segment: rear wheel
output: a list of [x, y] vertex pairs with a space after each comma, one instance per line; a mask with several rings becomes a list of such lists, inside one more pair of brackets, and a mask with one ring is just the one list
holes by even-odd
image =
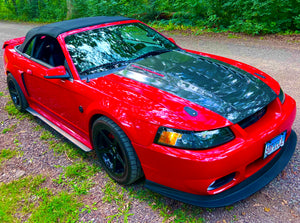
[[25, 112], [27, 107], [28, 107], [28, 104], [24, 95], [20, 87], [14, 77], [10, 74], [8, 74], [7, 77], [7, 83], [9, 92], [12, 100], [15, 106], [19, 111], [24, 112]]
[[104, 169], [106, 170], [110, 177], [119, 183], [125, 185], [131, 184], [143, 176], [141, 165], [132, 145], [129, 139], [119, 126], [114, 122], [110, 119], [106, 117], [101, 117], [95, 121], [93, 125], [92, 130], [93, 145], [95, 150], [96, 150], [97, 156]]

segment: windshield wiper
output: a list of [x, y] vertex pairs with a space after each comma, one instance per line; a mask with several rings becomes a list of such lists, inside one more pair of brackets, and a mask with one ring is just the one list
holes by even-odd
[[104, 64], [99, 65], [85, 70], [81, 72], [80, 71], [80, 75], [87, 75], [91, 73], [93, 71], [99, 70], [102, 69], [100, 72], [104, 71], [105, 70], [111, 69], [115, 69], [121, 66], [123, 66], [133, 61], [129, 60], [126, 60], [128, 61], [116, 61]]
[[144, 54], [140, 56], [135, 59], [136, 60], [143, 58], [145, 58], [149, 56], [153, 56], [161, 54], [166, 52], [170, 52], [171, 50], [166, 49], [162, 49], [162, 50], [151, 51]]
[[151, 51], [140, 56], [134, 59], [123, 61], [116, 61], [104, 64], [99, 65], [94, 67], [92, 67], [80, 72], [80, 75], [88, 75], [92, 72], [95, 71], [100, 70], [99, 72], [105, 71], [109, 69], [115, 69], [128, 64], [137, 60], [148, 57], [149, 56], [153, 56], [161, 54], [166, 52], [170, 52], [172, 50], [163, 49], [161, 50]]

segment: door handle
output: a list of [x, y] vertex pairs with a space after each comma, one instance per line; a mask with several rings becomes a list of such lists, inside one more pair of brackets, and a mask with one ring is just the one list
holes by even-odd
[[27, 69], [26, 72], [27, 74], [32, 75], [32, 71], [29, 69]]

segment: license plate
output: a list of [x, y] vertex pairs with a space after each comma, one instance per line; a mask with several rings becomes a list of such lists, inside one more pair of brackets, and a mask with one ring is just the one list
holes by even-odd
[[266, 143], [265, 145], [264, 154], [264, 159], [268, 156], [275, 152], [276, 151], [284, 145], [286, 136], [286, 130], [279, 135], [274, 138]]

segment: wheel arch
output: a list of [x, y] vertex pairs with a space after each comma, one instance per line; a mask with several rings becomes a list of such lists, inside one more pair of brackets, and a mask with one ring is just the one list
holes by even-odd
[[95, 121], [99, 118], [104, 116], [110, 119], [118, 125], [124, 132], [131, 142], [133, 142], [135, 141], [133, 135], [135, 134], [136, 130], [133, 122], [128, 118], [126, 119], [127, 127], [122, 124], [122, 122], [120, 122], [118, 118], [116, 118], [111, 114], [110, 113], [97, 111], [98, 112], [96, 112], [90, 116], [88, 125], [89, 131], [89, 136], [91, 144], [93, 147], [92, 136], [92, 128]]
[[7, 76], [7, 84], [9, 93], [14, 104], [17, 109], [22, 112], [25, 112], [27, 107], [29, 106], [26, 98], [23, 91], [20, 86], [20, 85], [14, 76], [10, 73], [8, 73]]
[[26, 87], [24, 78], [21, 73], [19, 75], [17, 71], [13, 72], [12, 73], [10, 69], [9, 68], [8, 66], [5, 70], [5, 72], [6, 76], [11, 75], [12, 75], [17, 82], [19, 86], [27, 101], [28, 101], [28, 99], [29, 95]]
[[92, 136], [92, 127], [95, 121], [99, 118], [103, 116], [102, 114], [97, 114], [99, 113], [95, 114], [89, 119], [88, 131], [89, 129], [89, 139], [94, 150], [94, 148]]

